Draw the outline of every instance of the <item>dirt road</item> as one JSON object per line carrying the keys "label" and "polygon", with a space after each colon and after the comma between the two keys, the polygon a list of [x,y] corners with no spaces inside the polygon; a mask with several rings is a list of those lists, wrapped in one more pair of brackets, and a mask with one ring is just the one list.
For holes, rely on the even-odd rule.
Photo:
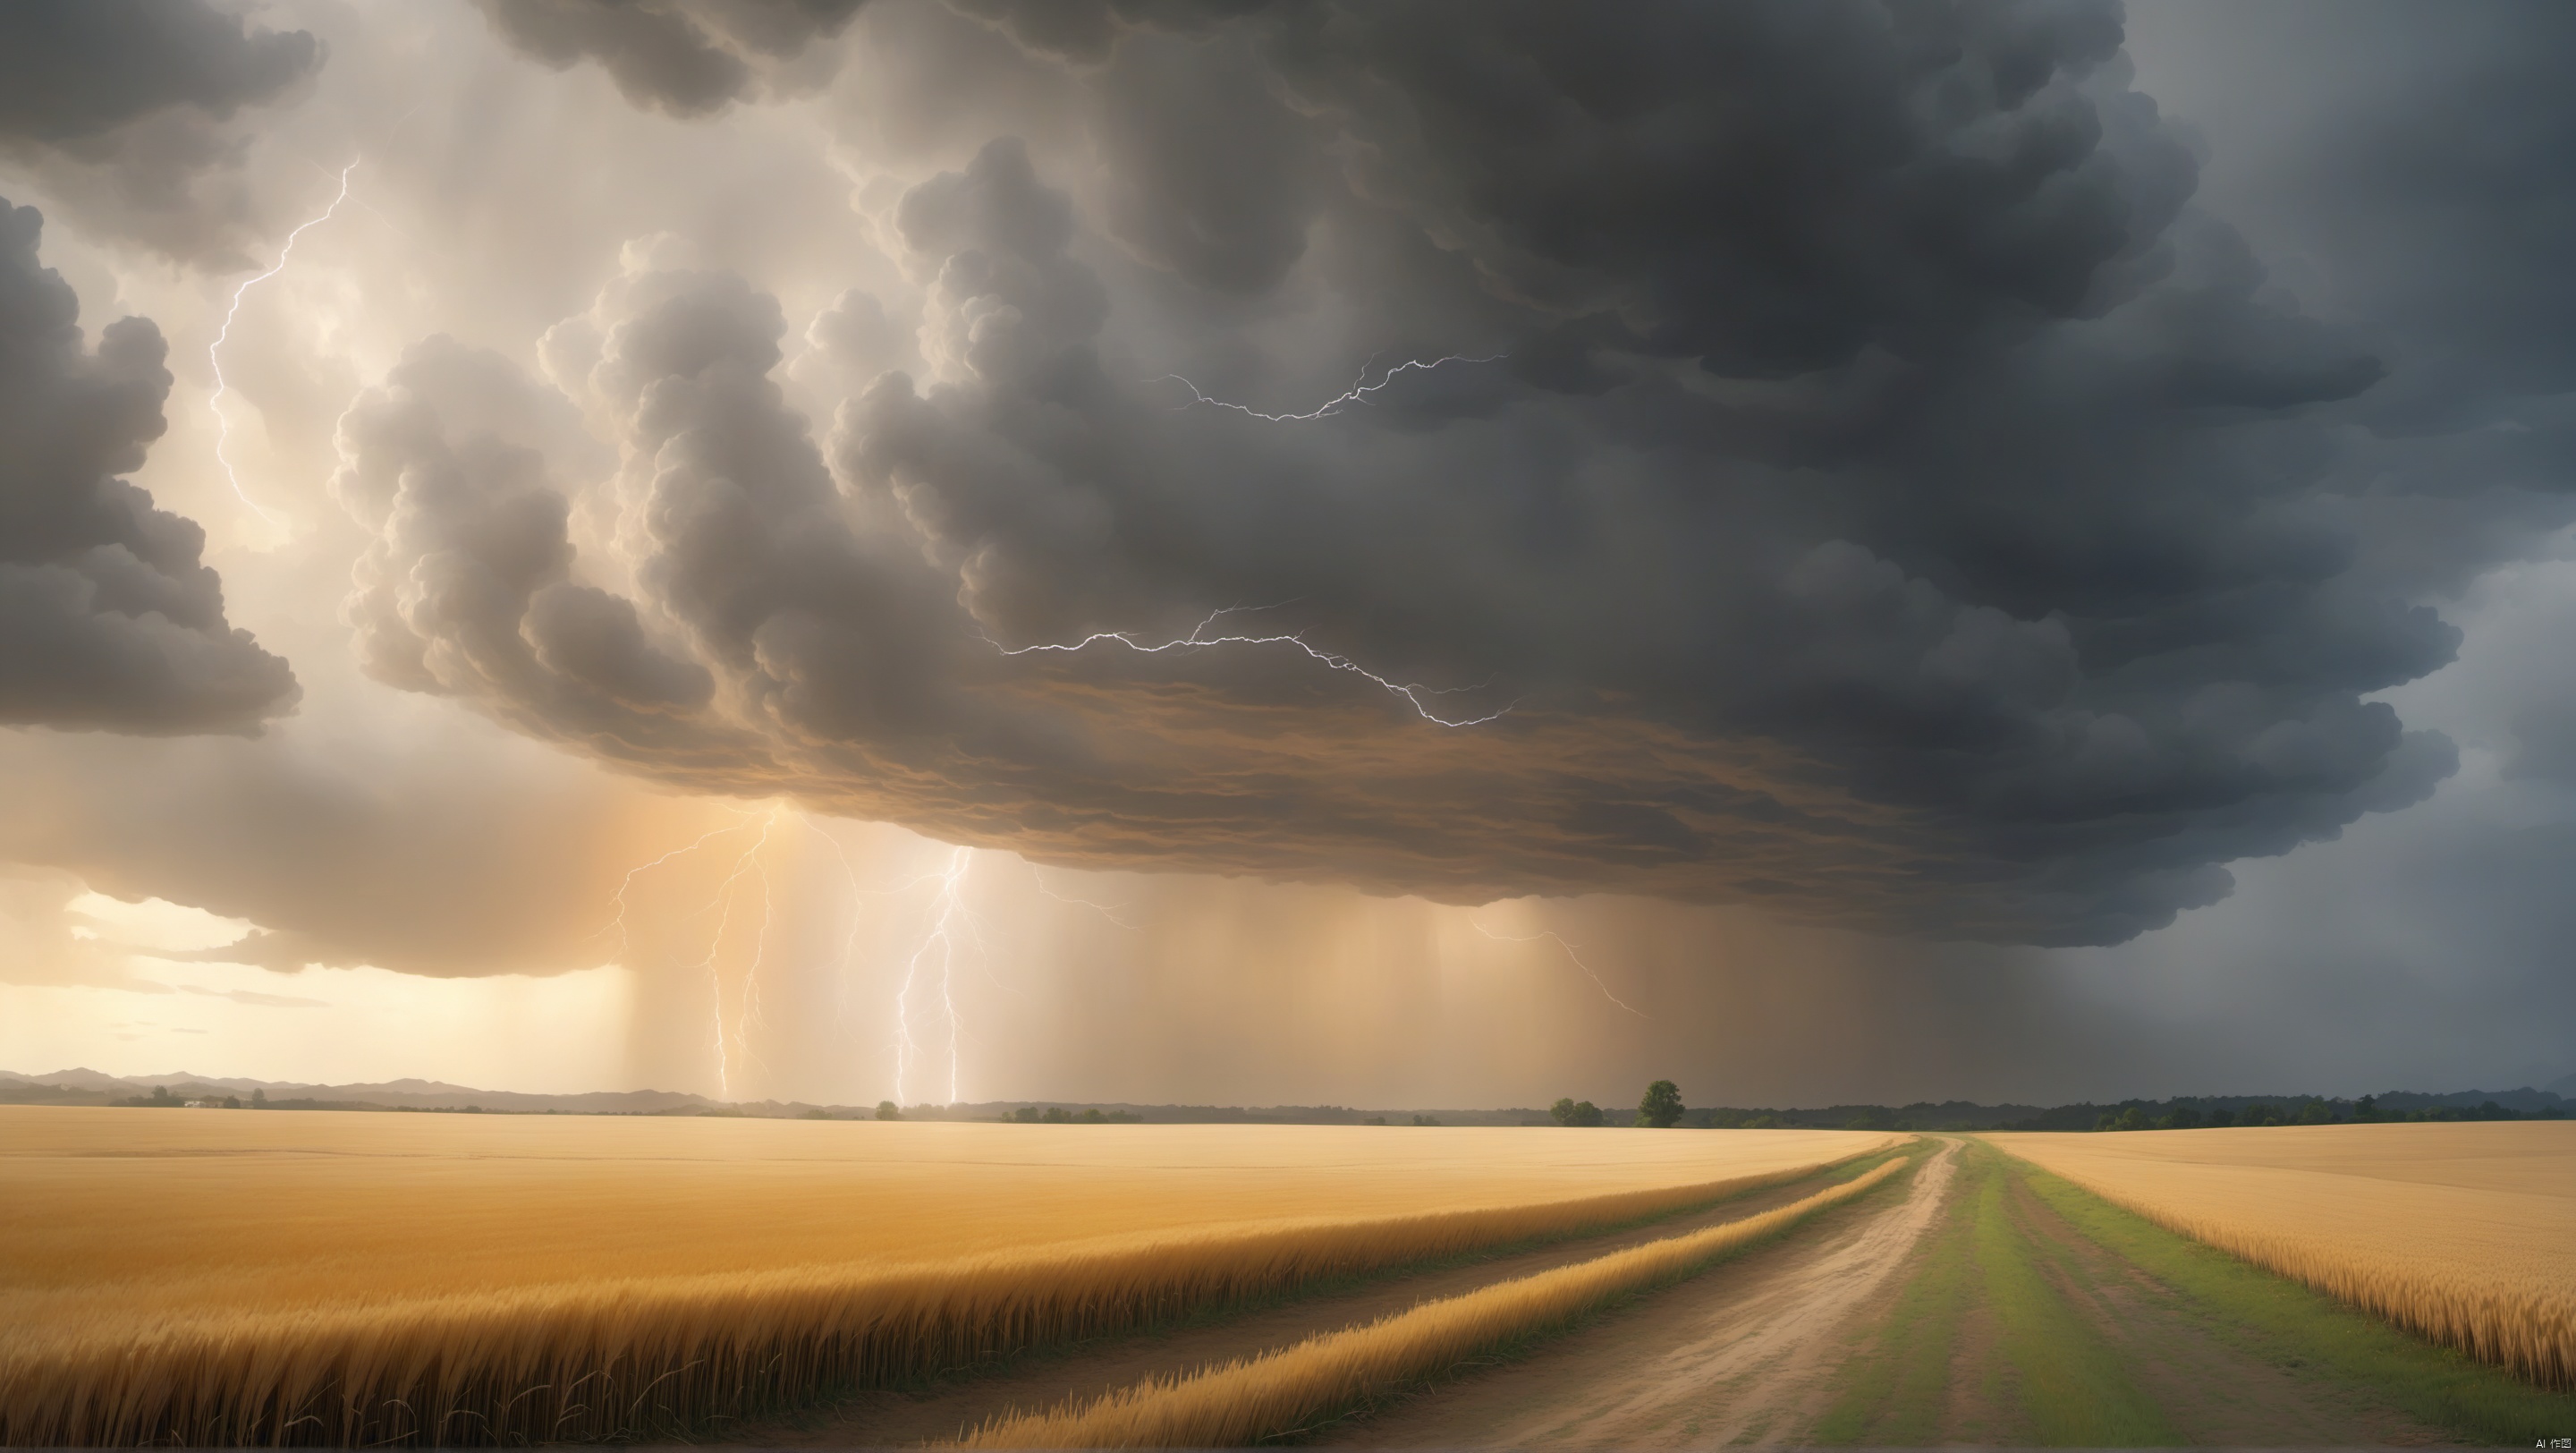
{"label": "dirt road", "polygon": [[1376,1415],[1345,1423],[1319,1441],[1353,1446],[1686,1447],[1776,1443],[1797,1435],[1811,1419],[1826,1381],[1849,1349],[1843,1326],[1878,1305],[1897,1270],[1942,1214],[1956,1174],[1960,1146],[1949,1141],[1916,1172],[1902,1200],[1874,1198],[1775,1247],[1654,1296],[1496,1371],[1435,1389]]}
{"label": "dirt road", "polygon": [[[1819,1214],[1779,1240],[1491,1361],[1456,1367],[1424,1389],[1298,1432],[1293,1441],[1363,1447],[2031,1446],[2368,1446],[2445,1444],[2501,1426],[2576,1426],[2576,1398],[2525,1388],[2249,1269],[2240,1287],[2224,1259],[2032,1173],[1985,1144],[1945,1138],[1903,1182]],[[1005,1411],[1046,1407],[1284,1347],[1313,1332],[1352,1326],[1432,1300],[1751,1214],[1811,1193],[1813,1183],[1771,1190],[1648,1227],[1343,1287],[1147,1336],[1118,1338],[946,1379],[919,1392],[866,1394],[792,1422],[732,1428],[730,1440],[774,1445],[885,1445],[947,1438]]]}
{"label": "dirt road", "polygon": [[1348,1446],[1673,1447],[1830,1443],[1893,1446],[2025,1445],[2387,1446],[2449,1443],[2456,1436],[2401,1412],[2365,1382],[2329,1371],[2303,1348],[2281,1344],[2120,1259],[2041,1203],[2017,1169],[1990,1148],[1950,1141],[1918,1172],[1906,1197],[1869,1200],[1767,1250],[1624,1308],[1512,1361],[1474,1372],[1327,1430],[1324,1440]]}
{"label": "dirt road", "polygon": [[1154,1377],[1192,1371],[1288,1346],[1313,1333],[1359,1324],[1433,1300],[1751,1215],[1813,1194],[1817,1183],[1804,1181],[1735,1197],[1705,1210],[1606,1235],[1570,1239],[1534,1249],[1327,1288],[1273,1305],[1148,1334],[1118,1337],[1023,1357],[946,1377],[921,1390],[862,1392],[792,1418],[724,1426],[715,1436],[724,1442],[779,1447],[896,1446],[950,1438],[1000,1413],[1048,1407]]}

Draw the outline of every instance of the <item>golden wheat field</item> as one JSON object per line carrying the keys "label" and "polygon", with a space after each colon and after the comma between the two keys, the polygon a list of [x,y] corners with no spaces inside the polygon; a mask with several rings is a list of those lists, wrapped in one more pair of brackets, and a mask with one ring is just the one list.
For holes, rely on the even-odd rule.
{"label": "golden wheat field", "polygon": [[1085,1403],[999,1419],[960,1441],[977,1448],[1242,1447],[1314,1421],[1542,1328],[1565,1323],[1620,1296],[1676,1279],[1725,1255],[1779,1234],[1821,1210],[1867,1193],[1915,1163],[1899,1157],[1784,1207],[1420,1305],[1362,1326],[1322,1334],[1265,1356],[1115,1391]]}
{"label": "golden wheat field", "polygon": [[1991,1137],[2004,1149],[2168,1227],[2388,1317],[2402,1326],[2554,1387],[2576,1383],[2576,1122],[2499,1122],[2240,1128],[2120,1134],[2016,1134]]}
{"label": "golden wheat field", "polygon": [[1582,1133],[1550,1129],[1017,1125],[82,1109],[0,1107],[0,1443],[476,1441],[614,1436],[772,1404],[822,1387],[908,1377],[1020,1346],[1126,1328],[1307,1280],[1671,1211],[1874,1149],[1891,1137],[1837,1132]]}

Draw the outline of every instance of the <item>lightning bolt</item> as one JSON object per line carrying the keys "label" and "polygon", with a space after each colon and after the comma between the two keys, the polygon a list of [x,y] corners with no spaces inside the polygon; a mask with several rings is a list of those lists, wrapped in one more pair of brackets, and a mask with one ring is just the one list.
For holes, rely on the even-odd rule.
{"label": "lightning bolt", "polygon": [[722,836],[757,830],[755,840],[741,853],[706,903],[685,917],[695,918],[720,909],[704,958],[695,967],[709,973],[713,1014],[713,1051],[717,1062],[720,1096],[729,1099],[731,1052],[724,1024],[721,975],[718,958],[732,919],[739,881],[748,873],[757,874],[761,890],[761,916],[743,992],[746,1022],[758,1017],[759,983],[771,913],[770,882],[760,856],[779,814],[773,806],[757,824],[744,823],[712,829],[690,842],[628,870],[614,896],[615,915],[594,937],[614,930],[618,938],[618,955],[621,962],[632,947],[627,925],[628,895],[642,875],[701,849]]}
{"label": "lightning bolt", "polygon": [[959,1097],[959,1023],[953,992],[955,940],[960,920],[966,917],[960,890],[975,857],[972,847],[953,848],[946,871],[934,876],[941,886],[934,900],[938,913],[931,930],[909,958],[896,996],[897,1018],[895,1097],[898,1104],[908,1103],[904,1097],[914,1061],[920,1051],[912,1029],[911,998],[926,959],[935,945],[938,950],[938,987],[948,1028],[948,1104],[956,1103]]}
{"label": "lightning bolt", "polygon": [[627,895],[639,876],[683,856],[698,850],[717,837],[732,833],[750,830],[751,824],[739,824],[711,830],[692,842],[664,853],[655,859],[629,870],[613,897],[616,907],[612,921],[593,934],[593,939],[614,929],[618,936],[618,953],[621,957],[631,948],[626,923]]}
{"label": "lightning bolt", "polygon": [[1413,371],[1429,372],[1449,363],[1481,364],[1497,361],[1507,356],[1501,353],[1485,356],[1452,355],[1430,360],[1411,360],[1389,368],[1375,385],[1367,382],[1375,357],[1365,362],[1353,387],[1309,411],[1298,413],[1272,413],[1206,395],[1192,382],[1179,374],[1166,374],[1153,382],[1177,381],[1190,391],[1193,400],[1183,408],[1204,405],[1235,411],[1264,421],[1285,423],[1313,421],[1332,416],[1356,404],[1370,403],[1371,395],[1387,387],[1397,375]]}
{"label": "lightning bolt", "polygon": [[1513,935],[1499,934],[1485,927],[1471,915],[1468,924],[1485,937],[1499,942],[1528,943],[1544,940],[1553,941],[1565,954],[1568,959],[1592,981],[1606,999],[1617,1007],[1641,1018],[1647,1017],[1611,992],[1599,975],[1582,959],[1576,947],[1551,930],[1531,935]]}
{"label": "lightning bolt", "polygon": [[1086,899],[1058,894],[1047,886],[1041,869],[1035,864],[1022,859],[1023,864],[1029,868],[1041,894],[1060,903],[1090,908],[1114,925],[1132,932],[1141,932],[1140,927],[1120,917],[1118,908]]}
{"label": "lightning bolt", "polygon": [[1254,646],[1289,645],[1330,669],[1353,673],[1408,701],[1421,718],[1438,725],[1455,728],[1484,725],[1509,714],[1516,702],[1486,715],[1453,720],[1433,711],[1422,698],[1482,689],[1478,687],[1437,688],[1397,682],[1365,668],[1348,657],[1314,647],[1296,633],[1264,635],[1208,635],[1209,630],[1221,617],[1257,607],[1227,607],[1211,613],[1185,637],[1154,645],[1145,644],[1127,632],[1096,632],[1070,643],[1032,645],[1014,649],[991,643],[1006,657],[1042,652],[1074,653],[1102,643],[1115,643],[1141,654],[1157,654],[1177,649],[1233,645]]}
{"label": "lightning bolt", "polygon": [[220,351],[238,314],[244,295],[253,287],[278,275],[287,265],[296,241],[304,232],[330,219],[349,195],[349,178],[363,158],[353,161],[339,173],[339,190],[327,208],[289,233],[274,266],[237,286],[223,323],[209,347],[209,363],[217,384],[207,402],[219,429],[214,453],[235,495],[270,525],[279,523],[281,518],[250,497],[243,487],[228,453],[229,419],[221,404],[229,389],[220,360]]}
{"label": "lightning bolt", "polygon": [[[749,981],[756,982],[760,953],[766,937],[769,902],[767,873],[758,861],[776,816],[774,809],[761,823],[756,841],[740,856],[709,902],[722,908],[705,957],[698,966],[709,973],[714,1026],[713,1046],[719,1076],[720,1098],[730,1099],[730,1052],[723,1019],[722,978],[717,958],[733,914],[737,885],[746,872],[758,871],[762,888],[762,920],[755,943],[755,956]],[[751,994],[747,981],[746,1005]]]}
{"label": "lightning bolt", "polygon": [[935,974],[948,1031],[949,1104],[959,1097],[961,1018],[953,993],[955,957],[960,936],[982,947],[972,914],[961,893],[976,850],[964,847],[952,848],[945,868],[880,889],[862,889],[845,847],[833,834],[822,832],[839,856],[853,909],[842,947],[841,978],[848,980],[863,922],[856,907],[863,897],[902,895],[925,884],[938,883],[933,924],[908,958],[895,995],[895,1043],[894,1098],[898,1104],[909,1103],[907,1093],[917,1062],[924,1057],[920,1035],[915,1030],[913,998],[926,976],[936,949]]}

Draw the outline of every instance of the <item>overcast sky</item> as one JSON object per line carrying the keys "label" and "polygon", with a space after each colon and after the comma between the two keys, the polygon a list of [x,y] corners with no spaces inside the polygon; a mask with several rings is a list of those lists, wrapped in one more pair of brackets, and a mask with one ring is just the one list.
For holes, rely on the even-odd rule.
{"label": "overcast sky", "polygon": [[2569,551],[2576,381],[2574,14],[2554,3],[1799,3],[1630,7],[1158,0],[36,0],[0,17],[0,1065],[736,1096],[1528,1105],[1675,1078],[1694,1104],[2505,1087],[2576,1072],[2576,562]]}

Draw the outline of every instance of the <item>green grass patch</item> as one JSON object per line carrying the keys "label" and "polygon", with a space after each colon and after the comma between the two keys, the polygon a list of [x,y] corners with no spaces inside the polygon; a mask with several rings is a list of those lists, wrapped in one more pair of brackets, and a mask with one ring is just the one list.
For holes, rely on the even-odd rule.
{"label": "green grass patch", "polygon": [[2000,1325],[2002,1355],[2016,1373],[2014,1392],[2042,1446],[2172,1446],[2183,1441],[2157,1405],[2128,1376],[2118,1352],[2067,1302],[2038,1267],[2029,1235],[2011,1221],[2006,1206],[2007,1183],[1995,1151],[1980,1144],[1967,1153],[1981,1163],[1973,1210],[1975,1257],[1984,1274],[1984,1291]]}
{"label": "green grass patch", "polygon": [[1925,1446],[1941,1441],[1941,1425],[1948,1398],[1957,1329],[1970,1303],[1973,1271],[1968,1220],[1953,1214],[1929,1240],[1925,1260],[1895,1300],[1888,1318],[1868,1349],[1845,1363],[1834,1403],[1807,1436],[1812,1443],[1830,1446]]}
{"label": "green grass patch", "polygon": [[2013,1169],[2045,1204],[2086,1237],[2179,1292],[2214,1321],[2236,1331],[2250,1353],[2283,1367],[2319,1373],[2362,1390],[2377,1401],[2475,1442],[2519,1445],[2576,1435],[2576,1396],[2537,1388],[2504,1371],[2414,1337],[2375,1317],[2211,1247],[2176,1234],[2032,1165],[2016,1162]]}
{"label": "green grass patch", "polygon": [[[1964,1148],[1946,1219],[1929,1234],[1921,1262],[1893,1301],[1888,1318],[1841,1371],[1834,1401],[1807,1437],[1819,1445],[1924,1446],[1968,1435],[1986,1441],[2023,1433],[2033,1442],[2051,1446],[2169,1445],[2181,1441],[2156,1404],[2127,1375],[2119,1354],[2063,1297],[2038,1266],[2030,1236],[2008,1214],[2002,1159],[1982,1144]],[[2019,1428],[1948,1428],[1955,1378],[1977,1377],[1983,1406],[2021,1421]],[[1959,1366],[1960,1331],[1972,1312],[1991,1315],[1996,1336],[1993,1359],[1982,1367]]]}

